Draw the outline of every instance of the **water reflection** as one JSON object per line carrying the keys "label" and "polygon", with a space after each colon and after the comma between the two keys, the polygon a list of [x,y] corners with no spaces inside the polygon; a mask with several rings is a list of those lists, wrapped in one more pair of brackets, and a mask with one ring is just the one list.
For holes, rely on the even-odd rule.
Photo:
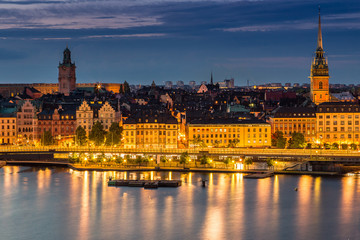
{"label": "water reflection", "polygon": [[[164,172],[106,172],[86,171],[82,172],[65,169],[44,169],[6,166],[0,170],[0,225],[2,229],[2,239],[215,239],[359,239],[360,191],[360,179],[355,177],[328,178],[305,176],[289,176],[279,175],[266,179],[244,179],[242,174],[219,174]],[[142,188],[108,187],[106,182],[109,176],[118,179],[159,179],[183,179],[183,185],[178,188],[163,188],[155,190],[146,190]],[[201,187],[200,179],[208,179],[206,188]]]}

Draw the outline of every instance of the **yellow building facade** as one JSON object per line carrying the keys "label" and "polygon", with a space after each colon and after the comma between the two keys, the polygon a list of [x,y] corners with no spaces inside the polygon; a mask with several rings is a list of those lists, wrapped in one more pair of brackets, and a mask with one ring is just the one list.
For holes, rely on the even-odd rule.
{"label": "yellow building facade", "polygon": [[341,102],[334,103],[323,103],[318,106],[316,117],[317,123],[317,138],[316,142],[321,143],[337,143],[341,144],[343,143],[350,144],[352,143],[359,144],[360,140],[360,107],[358,104]]}
{"label": "yellow building facade", "polygon": [[136,116],[131,117],[125,120],[123,124],[123,144],[125,148],[177,148],[178,144],[179,129],[179,125],[176,118],[170,115],[162,116],[155,114],[152,116],[148,115]]}
{"label": "yellow building facade", "polygon": [[16,131],[16,119],[17,119],[15,114],[4,114],[0,115],[0,143],[3,144],[16,144],[17,136]]}
{"label": "yellow building facade", "polygon": [[227,147],[232,143],[236,143],[233,147],[267,147],[271,146],[271,125],[265,122],[256,120],[244,120],[240,121],[237,119],[214,119],[207,121],[194,121],[188,124],[187,127],[186,133],[188,141],[189,147],[197,147],[200,140],[203,145],[209,147]]}
{"label": "yellow building facade", "polygon": [[284,107],[280,107],[270,119],[271,128],[273,133],[279,131],[283,133],[285,138],[290,139],[293,132],[298,132],[303,134],[307,142],[315,142],[316,138],[316,126],[317,122],[316,115],[316,109],[314,108],[299,107],[297,108]]}

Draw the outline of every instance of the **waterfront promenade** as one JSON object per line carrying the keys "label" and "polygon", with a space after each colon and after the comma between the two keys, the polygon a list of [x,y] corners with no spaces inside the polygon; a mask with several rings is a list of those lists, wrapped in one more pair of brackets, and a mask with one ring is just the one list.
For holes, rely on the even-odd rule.
{"label": "waterfront promenade", "polygon": [[108,153],[131,154],[150,154],[179,155],[184,152],[194,155],[208,154],[209,155],[220,156],[224,155],[233,156],[254,156],[283,157],[329,157],[333,158],[350,157],[360,158],[360,150],[336,150],[314,149],[284,149],[262,148],[188,148],[167,149],[161,148],[138,148],[134,149],[114,147],[66,147],[48,146],[44,147],[22,146],[0,146],[0,154],[13,153],[24,153],[43,152],[66,153]]}

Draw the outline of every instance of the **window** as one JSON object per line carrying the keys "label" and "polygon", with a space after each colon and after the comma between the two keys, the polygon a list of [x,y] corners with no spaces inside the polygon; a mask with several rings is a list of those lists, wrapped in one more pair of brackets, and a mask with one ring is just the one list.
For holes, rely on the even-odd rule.
{"label": "window", "polygon": [[323,89],[323,82],[320,81],[319,84],[319,89]]}

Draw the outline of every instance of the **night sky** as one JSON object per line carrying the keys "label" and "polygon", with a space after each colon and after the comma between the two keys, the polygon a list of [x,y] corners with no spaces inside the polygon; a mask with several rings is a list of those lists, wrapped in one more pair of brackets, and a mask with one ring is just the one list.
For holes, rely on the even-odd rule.
{"label": "night sky", "polygon": [[289,0],[249,1],[207,1],[197,0],[189,1],[175,0],[171,1],[161,0],[84,0],[72,1],[52,0],[36,1],[18,0],[0,1],[0,83],[25,83],[40,82],[53,83],[57,82],[58,72],[57,67],[62,57],[63,50],[68,44],[77,67],[77,82],[122,82],[126,80],[131,84],[150,84],[153,80],[158,84],[162,84],[166,81],[184,81],[186,85],[190,81],[209,81],[211,70],[214,75],[214,82],[233,77],[237,86],[245,85],[248,79],[251,85],[272,82],[307,83],[312,59],[316,48],[317,32],[318,6],[321,5],[322,27],[324,48],[329,60],[330,83],[348,83],[360,84],[360,1],[293,1]]}

